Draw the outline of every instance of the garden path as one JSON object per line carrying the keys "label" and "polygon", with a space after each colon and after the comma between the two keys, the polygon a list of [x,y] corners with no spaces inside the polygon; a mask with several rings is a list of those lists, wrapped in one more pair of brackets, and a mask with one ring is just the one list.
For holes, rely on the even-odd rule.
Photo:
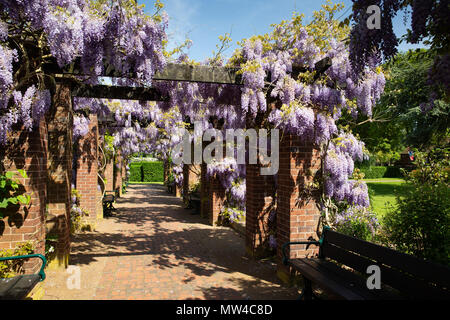
{"label": "garden path", "polygon": [[118,210],[115,216],[100,221],[95,231],[78,234],[73,237],[70,264],[80,268],[80,289],[68,289],[67,284],[68,278],[76,273],[69,274],[67,270],[47,270],[47,278],[43,284],[45,291],[44,299],[169,299],[173,300],[198,299],[297,299],[298,291],[294,288],[289,288],[281,284],[275,273],[276,265],[270,261],[255,261],[245,255],[245,239],[235,231],[226,227],[213,227],[206,224],[207,220],[183,208],[180,199],[168,194],[162,185],[130,185],[127,192],[115,205]]}

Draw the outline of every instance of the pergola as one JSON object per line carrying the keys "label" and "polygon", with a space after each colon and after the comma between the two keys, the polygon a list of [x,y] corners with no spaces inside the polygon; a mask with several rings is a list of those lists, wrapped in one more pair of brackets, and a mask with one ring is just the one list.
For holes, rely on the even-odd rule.
{"label": "pergola", "polygon": [[[52,107],[45,121],[41,122],[40,128],[25,136],[23,132],[18,134],[24,139],[25,147],[22,155],[6,150],[6,156],[18,167],[18,158],[25,157],[24,163],[35,163],[30,180],[25,182],[25,188],[38,191],[33,196],[33,225],[40,233],[41,246],[37,251],[42,251],[45,240],[45,224],[58,234],[57,257],[57,265],[67,266],[70,246],[70,214],[73,149],[72,137],[73,117],[73,97],[151,101],[168,101],[171,97],[164,96],[157,88],[140,86],[91,85],[74,80],[83,76],[76,62],[66,69],[61,69],[54,63],[44,67],[45,72],[54,75],[57,84],[52,91]],[[276,205],[278,212],[278,243],[307,238],[315,233],[318,219],[320,215],[314,203],[299,203],[298,199],[306,182],[312,179],[310,172],[317,171],[320,167],[319,153],[312,146],[301,143],[299,137],[284,134],[280,152],[280,167],[278,177],[278,189],[274,191],[272,179],[260,175],[260,164],[246,166],[247,170],[246,181],[247,186],[246,219],[246,247],[251,254],[257,256],[261,247],[267,236],[265,226],[268,211]],[[91,116],[91,130],[87,137],[82,137],[81,142],[83,150],[81,158],[77,160],[79,168],[77,172],[77,188],[84,196],[86,209],[96,212],[91,218],[95,220],[101,217],[97,186],[98,131],[99,121],[96,116]],[[238,69],[222,67],[198,66],[169,63],[163,71],[155,74],[152,80],[159,81],[183,81],[203,83],[235,85],[239,86],[243,84],[241,75],[237,73]],[[201,207],[202,212],[209,217],[210,223],[214,225],[217,221],[225,196],[223,188],[217,179],[207,180],[205,174],[206,165],[202,163],[201,186],[202,197],[206,198]],[[331,65],[331,59],[327,58],[315,63],[316,78]],[[106,66],[102,77],[123,77],[132,79],[135,75],[120,75],[111,66]],[[294,67],[292,72],[294,76],[306,71],[303,67]],[[307,249],[292,250],[291,255],[306,254]],[[103,119],[103,125],[114,125],[113,122]],[[268,77],[266,82],[269,93],[271,87]],[[277,202],[275,205],[273,194],[277,191]],[[46,204],[48,219],[43,217]],[[278,255],[281,256],[281,251],[278,247]]]}

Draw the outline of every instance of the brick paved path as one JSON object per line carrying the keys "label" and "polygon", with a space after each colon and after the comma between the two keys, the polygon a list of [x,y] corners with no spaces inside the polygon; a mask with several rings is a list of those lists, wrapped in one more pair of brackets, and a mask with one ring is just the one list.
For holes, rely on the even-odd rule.
{"label": "brick paved path", "polygon": [[245,257],[244,238],[231,228],[207,226],[206,220],[197,215],[192,215],[190,210],[182,209],[181,200],[168,194],[163,186],[151,185],[134,185],[129,187],[128,192],[116,204],[117,212],[115,217],[105,219],[99,223],[95,232],[82,233],[73,237],[70,265],[80,266],[81,288],[69,290],[66,283],[70,274],[65,271],[47,271],[48,278],[44,283],[45,294],[44,299],[234,299],[295,299],[298,295],[297,290],[283,286],[275,274],[275,264],[271,262],[258,262]]}

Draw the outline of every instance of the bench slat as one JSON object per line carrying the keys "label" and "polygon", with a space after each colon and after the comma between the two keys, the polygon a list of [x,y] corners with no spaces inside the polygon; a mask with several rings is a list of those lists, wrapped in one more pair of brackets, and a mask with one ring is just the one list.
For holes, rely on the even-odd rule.
{"label": "bench slat", "polygon": [[406,294],[409,298],[443,299],[443,295],[445,296],[446,292],[440,289],[431,287],[425,282],[420,279],[414,278],[404,273],[385,266],[379,262],[368,259],[365,257],[350,252],[326,242],[322,247],[322,252],[324,256],[344,264],[358,271],[362,274],[366,274],[367,266],[375,264],[380,267],[381,277],[381,282],[390,286]]}
{"label": "bench slat", "polygon": [[366,297],[365,299],[372,300],[376,299],[391,300],[397,300],[400,298],[399,293],[391,289],[387,289],[382,283],[381,289],[376,289],[371,290],[367,288],[366,278],[349,270],[344,269],[333,262],[322,259],[317,259],[310,262],[308,261],[309,264],[318,264],[321,268],[333,273],[342,278],[343,283],[348,284],[349,288],[358,291],[359,294]]}
{"label": "bench slat", "polygon": [[450,268],[427,261],[419,259],[413,256],[409,255],[384,247],[330,230],[325,230],[326,233],[325,238],[328,242],[347,250],[359,253],[369,258],[401,270],[431,282],[450,289]]}
{"label": "bench slat", "polygon": [[40,274],[33,274],[31,275],[25,275],[17,276],[10,278],[4,278],[0,279],[0,300],[19,300],[25,298],[28,294],[34,288],[36,284],[40,282]]}
{"label": "bench slat", "polygon": [[296,269],[305,277],[313,282],[317,283],[323,288],[335,293],[341,297],[348,300],[365,300],[364,296],[361,295],[355,292],[355,290],[349,289],[346,285],[342,283],[342,278],[330,272],[325,272],[305,262],[309,259],[315,259],[313,258],[307,258],[303,259],[293,259],[288,262]]}

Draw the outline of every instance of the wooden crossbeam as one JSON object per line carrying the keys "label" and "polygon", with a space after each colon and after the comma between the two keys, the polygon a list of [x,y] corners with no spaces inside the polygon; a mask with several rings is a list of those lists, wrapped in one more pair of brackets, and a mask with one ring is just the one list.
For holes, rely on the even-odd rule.
{"label": "wooden crossbeam", "polygon": [[[190,65],[182,64],[168,63],[163,71],[155,73],[153,80],[178,81],[183,81],[205,83],[243,85],[242,75],[238,74],[239,69],[235,68]],[[81,70],[79,61],[78,60],[63,70],[58,67],[56,63],[52,63],[44,65],[44,69],[47,73],[73,75],[79,76],[84,74]],[[135,74],[121,74],[113,69],[110,65],[105,66],[102,76],[111,77],[135,78]],[[319,61],[315,64],[316,78],[331,66],[331,59],[327,57]],[[295,78],[301,73],[309,70],[302,66],[293,66],[292,74]]]}
{"label": "wooden crossbeam", "polygon": [[228,84],[241,85],[243,84],[241,75],[236,72],[240,69],[233,68],[202,66],[194,66],[190,65],[169,63],[162,72],[156,73],[153,77],[154,80],[181,81],[196,82],[205,83]]}
{"label": "wooden crossbeam", "polygon": [[156,88],[136,87],[115,86],[101,85],[91,85],[81,84],[73,87],[72,92],[72,96],[76,97],[95,98],[118,99],[129,100],[152,101],[169,101],[169,97],[165,96]]}

